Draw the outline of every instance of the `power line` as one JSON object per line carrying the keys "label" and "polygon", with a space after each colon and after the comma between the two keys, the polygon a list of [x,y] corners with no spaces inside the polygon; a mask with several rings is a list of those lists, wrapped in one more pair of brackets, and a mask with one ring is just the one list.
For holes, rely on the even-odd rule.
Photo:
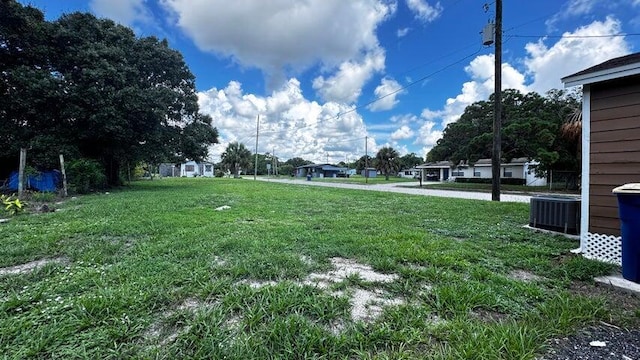
{"label": "power line", "polygon": [[[483,47],[481,47],[472,53],[435,71],[424,76],[396,90],[376,98],[359,106],[354,106],[350,109],[334,116],[322,119],[326,121],[337,119],[341,116],[351,113],[368,106],[376,102],[405,90],[408,88],[424,81],[476,55],[482,51]],[[275,131],[260,131],[264,135],[270,135],[283,134],[291,129],[282,129]],[[295,130],[300,130],[317,126],[319,124],[312,124],[295,128]],[[239,143],[254,137],[250,135],[242,138],[242,140],[237,140]],[[361,140],[363,138],[357,138],[349,141]]]}
{"label": "power line", "polygon": [[457,61],[443,67],[406,85],[396,90],[379,97],[362,105],[356,106],[349,110],[341,113],[334,117],[328,119],[338,118],[342,115],[350,113],[362,108],[370,105],[383,99],[398,93],[433,76],[446,70],[451,67],[460,63],[471,57],[476,55],[481,52],[483,48],[481,47],[476,51],[466,56]]}
{"label": "power line", "polygon": [[547,38],[610,38],[614,37],[635,36],[640,36],[640,33],[628,33],[624,34],[620,34],[598,35],[510,35],[510,37],[515,38],[540,38],[544,37]]}

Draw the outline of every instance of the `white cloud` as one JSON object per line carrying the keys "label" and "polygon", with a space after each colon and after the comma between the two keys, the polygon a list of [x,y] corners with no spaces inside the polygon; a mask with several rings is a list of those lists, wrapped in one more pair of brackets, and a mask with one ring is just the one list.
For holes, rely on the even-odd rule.
{"label": "white cloud", "polygon": [[592,11],[592,10],[598,2],[600,0],[570,0],[566,6],[566,13],[571,16],[577,16],[586,14]]}
{"label": "white cloud", "polygon": [[624,37],[608,37],[576,38],[572,36],[586,36],[618,34],[621,30],[621,23],[612,17],[608,17],[603,21],[596,21],[586,26],[581,27],[573,32],[566,32],[560,40],[550,47],[545,46],[543,39],[535,43],[528,43],[525,47],[529,56],[525,59],[526,72],[533,78],[533,82],[530,86],[532,90],[543,93],[553,88],[562,88],[561,78],[614,57],[625,55],[630,52],[630,48]]}
{"label": "white cloud", "polygon": [[[467,106],[477,101],[486,100],[493,92],[495,80],[494,75],[494,55],[479,55],[464,69],[471,78],[471,81],[465,82],[462,86],[461,93],[455,97],[447,99],[444,108],[439,110],[425,109],[422,112],[422,117],[429,121],[440,119],[443,128],[450,123],[457,121]],[[527,93],[528,89],[525,85],[525,76],[519,72],[509,63],[502,63],[502,89],[514,88]]]}
{"label": "white cloud", "polygon": [[[397,30],[397,37],[401,38],[407,35],[411,29],[407,27],[405,28],[401,28]],[[638,0],[639,1],[640,3],[640,0]]]}
{"label": "white cloud", "polygon": [[422,21],[427,22],[431,22],[438,18],[442,14],[443,9],[439,1],[433,6],[424,0],[406,0],[407,5],[410,10],[414,13],[416,18]]}
{"label": "white cloud", "polygon": [[426,120],[433,120],[443,115],[441,111],[433,111],[429,109],[426,108],[422,110],[421,117],[425,119]]}
{"label": "white cloud", "polygon": [[390,139],[395,141],[399,140],[408,139],[415,135],[414,134],[414,133],[408,126],[404,125],[398,129],[391,134]]}
{"label": "white cloud", "polygon": [[149,11],[145,4],[145,0],[91,0],[89,4],[90,9],[97,15],[101,17],[105,17],[127,26],[133,26],[138,23],[147,23],[151,22],[151,16]]}
{"label": "white cloud", "polygon": [[352,103],[356,101],[361,94],[362,87],[372,77],[374,73],[384,70],[385,54],[381,48],[376,48],[375,50],[365,54],[360,61],[345,61],[339,67],[337,72],[332,76],[327,78],[319,76],[313,80],[313,87],[325,101],[332,101],[348,103]]}
{"label": "white cloud", "polygon": [[216,0],[161,0],[164,7],[174,13],[178,25],[195,43],[199,49],[231,58],[246,66],[258,67],[271,76],[279,76],[285,68],[299,70],[320,62],[326,65],[333,66],[378,48],[378,40],[375,33],[378,25],[394,13],[396,6],[395,2],[379,0],[306,0],[238,1]]}
{"label": "white cloud", "polygon": [[417,121],[418,121],[418,117],[416,115],[410,114],[403,114],[401,115],[395,115],[390,118],[390,121],[397,124],[401,124],[405,125],[413,123]]}
{"label": "white cloud", "polygon": [[[525,44],[527,54],[522,63],[524,68],[520,71],[508,63],[502,63],[502,89],[512,88],[524,92],[534,91],[543,94],[554,88],[562,88],[561,78],[609,59],[629,53],[630,48],[624,37],[579,37],[586,36],[616,34],[620,32],[620,22],[609,16],[605,21],[595,21],[572,32],[565,32],[562,38],[550,47],[546,46],[543,39],[537,42]],[[418,133],[417,144],[423,145],[425,150],[433,146],[435,138],[441,136],[442,132],[434,129],[435,122],[439,120],[442,130],[450,123],[457,121],[468,105],[481,100],[487,100],[494,90],[494,55],[481,55],[472,60],[465,69],[471,79],[463,84],[460,94],[447,100],[442,109],[424,109],[421,115],[425,123]]]}
{"label": "white cloud", "polygon": [[585,15],[591,12],[598,4],[599,0],[569,0],[565,4],[560,11],[545,22],[545,23],[549,29],[555,29],[555,24],[562,20],[574,17],[579,16]]}
{"label": "white cloud", "polygon": [[405,92],[402,87],[398,82],[393,79],[387,78],[383,78],[379,86],[377,86],[374,92],[375,96],[378,100],[366,107],[371,111],[379,111],[390,110],[398,103],[397,96]]}
{"label": "white cloud", "polygon": [[414,144],[422,146],[421,150],[424,157],[433,147],[442,136],[442,131],[435,129],[436,123],[432,121],[426,120],[422,125],[418,131],[418,135],[414,143]]}
{"label": "white cloud", "polygon": [[[214,88],[198,94],[200,111],[213,117],[213,124],[220,132],[221,143],[212,148],[213,160],[217,161],[229,142],[236,141],[243,143],[253,152],[256,128],[256,117],[260,114],[260,132],[258,153],[274,152],[282,159],[299,157],[318,162],[325,162],[328,153],[331,161],[338,162],[346,156],[353,158],[362,156],[364,152],[364,139],[367,134],[362,117],[356,111],[348,112],[352,108],[347,105],[333,102],[322,104],[304,99],[298,79],[293,78],[279,89],[264,97],[244,93],[240,83],[232,81],[223,89]],[[374,139],[369,138],[370,151],[376,148]]]}

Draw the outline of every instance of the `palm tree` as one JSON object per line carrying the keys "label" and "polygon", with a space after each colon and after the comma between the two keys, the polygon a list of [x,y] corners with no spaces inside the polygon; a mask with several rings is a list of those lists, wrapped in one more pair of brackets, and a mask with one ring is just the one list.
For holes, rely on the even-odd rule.
{"label": "palm tree", "polygon": [[399,154],[396,150],[391,147],[382,147],[376,155],[376,168],[382,172],[385,176],[385,180],[389,180],[389,174],[396,173],[399,169]]}
{"label": "palm tree", "polygon": [[[582,110],[579,103],[578,106],[574,108],[570,115],[565,119],[560,128],[560,136],[575,146],[577,166],[578,166],[578,172],[576,175],[577,186],[580,186],[580,173],[582,158]],[[565,184],[565,188],[568,188],[568,183],[569,179],[568,178]]]}
{"label": "palm tree", "polygon": [[239,177],[239,172],[241,168],[248,168],[250,165],[251,156],[251,152],[246,148],[244,144],[236,142],[232,142],[227,146],[226,150],[222,153],[221,158],[221,163],[228,168],[232,170],[235,179]]}
{"label": "palm tree", "polygon": [[571,114],[567,117],[566,121],[562,124],[561,129],[561,133],[564,138],[571,141],[576,141],[580,140],[581,136],[582,128],[582,111],[580,107],[576,107]]}

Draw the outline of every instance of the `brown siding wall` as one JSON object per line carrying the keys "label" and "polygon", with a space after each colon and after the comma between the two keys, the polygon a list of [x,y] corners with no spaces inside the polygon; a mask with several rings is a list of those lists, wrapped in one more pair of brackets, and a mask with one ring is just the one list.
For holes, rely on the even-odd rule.
{"label": "brown siding wall", "polygon": [[640,182],[640,76],[633,76],[625,79],[596,84],[591,87],[591,138],[590,161],[589,232],[620,236],[620,222],[618,216],[617,200],[611,192],[613,188],[625,183]]}

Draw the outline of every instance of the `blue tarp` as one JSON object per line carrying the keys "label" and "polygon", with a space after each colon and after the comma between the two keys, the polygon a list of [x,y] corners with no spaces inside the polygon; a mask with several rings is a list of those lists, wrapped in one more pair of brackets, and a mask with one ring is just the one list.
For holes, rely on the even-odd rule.
{"label": "blue tarp", "polygon": [[[57,185],[60,181],[60,172],[56,170],[52,171],[44,172],[34,175],[27,176],[26,188],[32,188],[39,191],[46,192],[51,192],[56,191]],[[8,186],[9,190],[16,191],[18,190],[18,173],[19,172],[15,171],[10,174]]]}

